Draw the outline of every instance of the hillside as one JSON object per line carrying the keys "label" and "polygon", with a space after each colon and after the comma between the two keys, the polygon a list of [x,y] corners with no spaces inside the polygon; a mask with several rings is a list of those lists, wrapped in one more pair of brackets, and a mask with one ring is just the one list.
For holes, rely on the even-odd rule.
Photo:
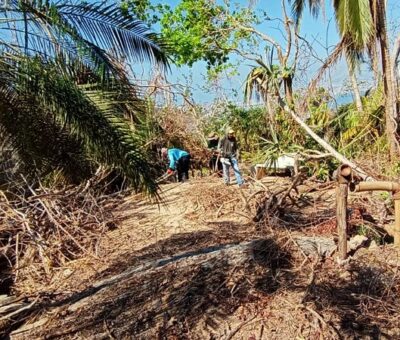
{"label": "hillside", "polygon": [[[261,202],[260,196],[280,192],[291,185],[290,180],[282,178],[267,178],[261,183],[253,183],[241,192],[236,186],[225,187],[217,178],[195,179],[188,183],[162,185],[163,201],[160,205],[144,201],[138,196],[127,197],[118,207],[119,226],[105,235],[98,247],[97,257],[87,256],[67,264],[51,281],[35,287],[35,297],[26,297],[31,310],[24,321],[11,334],[11,339],[57,338],[125,339],[268,339],[297,338],[302,339],[391,338],[400,336],[398,297],[400,286],[398,274],[398,251],[391,245],[378,245],[374,242],[357,250],[348,263],[338,265],[333,248],[324,254],[324,242],[330,246],[335,234],[334,208],[334,186],[305,182],[292,195],[301,208],[286,209],[284,214],[270,215],[270,219],[255,223],[256,201]],[[369,212],[361,207],[359,197],[353,197],[352,226],[361,225]]]}

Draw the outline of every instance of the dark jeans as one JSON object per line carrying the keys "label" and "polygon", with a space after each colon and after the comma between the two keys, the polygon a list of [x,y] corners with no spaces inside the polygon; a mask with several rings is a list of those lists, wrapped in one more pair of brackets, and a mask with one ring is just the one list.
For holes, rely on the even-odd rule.
{"label": "dark jeans", "polygon": [[218,156],[214,155],[213,155],[210,160],[209,162],[209,166],[212,172],[221,172],[222,174],[222,164]]}
{"label": "dark jeans", "polygon": [[176,166],[178,177],[178,181],[181,182],[185,181],[185,180],[189,179],[190,158],[190,155],[186,155],[188,156],[182,156],[177,162],[177,166]]}

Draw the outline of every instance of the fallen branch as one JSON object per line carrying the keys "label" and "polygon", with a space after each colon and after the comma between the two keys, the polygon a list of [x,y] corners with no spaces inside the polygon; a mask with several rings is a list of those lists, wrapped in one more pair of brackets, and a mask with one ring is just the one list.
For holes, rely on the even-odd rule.
{"label": "fallen branch", "polygon": [[0,320],[1,321],[5,320],[10,319],[24,312],[30,311],[35,305],[38,302],[39,298],[40,297],[36,297],[30,304],[16,310],[6,315],[1,317]]}
{"label": "fallen branch", "polygon": [[50,279],[54,273],[67,262],[85,255],[96,257],[97,245],[106,231],[117,224],[114,215],[114,211],[121,201],[121,196],[107,195],[84,186],[54,190],[40,186],[34,189],[25,179],[25,185],[18,194],[14,193],[11,199],[0,199],[0,260],[8,260],[8,267],[1,268],[1,274],[14,280],[14,290],[17,294],[24,290],[24,281],[32,285],[43,286],[46,279]]}
{"label": "fallen branch", "polygon": [[313,131],[295,112],[286,105],[281,98],[279,98],[280,106],[283,108],[285,112],[289,113],[292,118],[306,131],[308,135],[312,138],[323,148],[327,151],[342,164],[346,164],[356,171],[363,180],[375,180],[370,176],[362,169],[354,163],[338,152],[327,142]]}

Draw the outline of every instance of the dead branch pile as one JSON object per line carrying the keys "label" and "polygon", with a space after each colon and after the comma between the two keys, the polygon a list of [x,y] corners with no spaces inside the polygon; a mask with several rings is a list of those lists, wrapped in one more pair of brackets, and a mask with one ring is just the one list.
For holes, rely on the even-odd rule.
{"label": "dead branch pile", "polygon": [[[321,237],[303,237],[304,233],[291,233],[290,225],[297,226],[302,231],[302,220],[321,207],[329,209],[334,202],[334,189],[331,184],[302,182],[294,186],[291,179],[269,179],[240,190],[235,186],[229,187],[203,179],[191,187],[184,199],[192,202],[185,211],[185,218],[208,224],[207,230],[178,234],[130,252],[128,261],[125,252],[104,272],[90,278],[86,285],[40,300],[31,314],[24,316],[30,321],[18,329],[13,327],[12,339],[39,338],[44,336],[62,338],[117,338],[132,337],[140,339],[157,338],[201,339],[210,338],[228,339],[239,338],[297,338],[314,339],[323,337],[329,339],[400,337],[398,297],[400,290],[398,263],[399,253],[389,246],[358,250],[349,263],[340,266],[331,256],[331,244],[335,249],[332,237],[325,253],[320,245],[327,240]],[[269,234],[237,218],[228,218],[229,213],[244,213],[246,204],[254,214],[256,202],[262,202],[269,195],[275,195],[287,211],[275,215],[277,223],[266,231],[275,230]],[[329,221],[329,211],[320,215],[313,215],[309,222],[315,231],[319,220]],[[317,242],[317,252],[306,252],[302,244],[312,242]],[[363,218],[358,209],[353,221]],[[37,300],[30,298],[26,303],[27,308]],[[292,220],[284,218],[292,215]]]}
{"label": "dead branch pile", "polygon": [[400,279],[398,275],[398,251],[394,248],[389,247],[380,249],[376,248],[371,250],[366,249],[358,254],[345,268],[339,267],[329,261],[321,263],[314,267],[313,274],[313,280],[304,294],[303,303],[317,312],[338,329],[343,338],[398,338],[400,334],[400,326],[398,318],[400,311],[397,301],[400,290]]}
{"label": "dead branch pile", "polygon": [[[256,212],[253,220],[257,224],[276,228],[277,225],[286,229],[302,231],[306,234],[310,232],[314,235],[336,235],[335,188],[335,182],[323,183],[304,179],[301,174],[291,179],[283,179],[277,180],[271,185],[267,182],[261,182],[254,184],[260,186],[247,198],[248,204]],[[358,225],[372,230],[368,234],[374,234],[378,237],[385,237],[386,233],[381,226],[390,222],[390,201],[381,200],[377,195],[364,193],[363,195],[354,194],[349,197],[349,236],[357,232]],[[255,205],[251,202],[255,197]]]}
{"label": "dead branch pile", "polygon": [[119,201],[117,196],[96,195],[89,188],[76,187],[54,190],[42,187],[35,190],[27,185],[26,190],[9,198],[3,192],[0,201],[0,260],[2,264],[2,270],[0,274],[3,280],[11,277],[15,283],[13,288],[17,291],[22,288],[25,293],[30,290],[34,291],[35,284],[44,280],[48,280],[56,269],[62,267],[65,263],[84,255],[96,256],[100,239],[108,229],[115,227],[116,223],[112,212]]}
{"label": "dead branch pile", "polygon": [[[308,234],[329,236],[331,242],[336,231],[334,183],[325,183],[306,180],[300,175],[293,178],[287,178],[273,177],[265,178],[261,181],[246,179],[249,184],[245,189],[239,190],[236,185],[228,186],[220,185],[197,188],[193,186],[188,198],[195,203],[195,208],[188,218],[202,218],[206,220],[231,218],[233,217],[242,223],[247,223],[254,227],[246,230],[261,235],[271,234],[276,235],[277,231],[297,230]],[[350,223],[359,221],[360,209],[353,209],[350,218]]]}
{"label": "dead branch pile", "polygon": [[193,160],[196,162],[202,161],[205,166],[210,156],[210,155],[206,147],[206,141],[203,135],[201,121],[195,112],[184,111],[179,108],[168,108],[157,113],[157,118],[161,125],[162,131],[164,133],[157,135],[159,145],[166,145],[169,147],[178,147],[188,151],[191,155]]}
{"label": "dead branch pile", "polygon": [[[281,225],[288,227],[301,224],[305,228],[311,226],[331,232],[335,230],[335,214],[334,207],[335,203],[334,188],[334,182],[320,182],[305,180],[301,174],[293,178],[270,177],[258,182],[249,177],[245,178],[248,184],[246,189],[238,190],[237,185],[227,186],[223,185],[221,180],[220,185],[210,186],[193,187],[189,194],[188,198],[195,203],[195,218],[200,213],[202,217],[213,218],[220,218],[226,215],[242,216],[260,225]],[[329,223],[329,227],[323,223]]]}

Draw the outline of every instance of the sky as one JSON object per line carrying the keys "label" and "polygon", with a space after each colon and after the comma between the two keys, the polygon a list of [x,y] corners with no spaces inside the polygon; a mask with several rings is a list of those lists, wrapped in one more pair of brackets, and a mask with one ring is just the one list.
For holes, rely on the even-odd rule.
{"label": "sky", "polygon": [[[172,83],[190,84],[191,91],[195,102],[202,104],[209,104],[218,99],[225,99],[235,102],[243,101],[243,83],[251,67],[251,62],[243,62],[238,69],[239,74],[232,77],[221,77],[212,87],[206,80],[206,64],[201,61],[190,67],[177,67],[172,64],[171,71],[167,76],[168,81]],[[307,10],[302,18],[300,35],[312,43],[315,55],[321,60],[325,60],[339,40],[335,23],[331,1],[326,1],[325,13],[317,18],[312,17]],[[348,71],[345,63],[342,61],[330,69],[321,85],[329,85],[335,97],[349,97]],[[400,33],[400,28],[396,26],[400,18],[400,0],[387,0],[389,32],[392,40]],[[266,11],[271,18],[281,17],[281,0],[258,0],[255,7]],[[295,88],[305,87],[317,72],[323,62],[316,62],[306,68],[295,81]],[[275,22],[265,22],[257,28],[282,43],[283,39]],[[372,73],[367,65],[362,65],[357,76],[362,90],[367,90],[371,81]],[[164,0],[160,2],[166,3],[174,7],[179,1]],[[238,0],[237,3],[243,6],[248,6],[248,0]],[[230,60],[234,62],[239,60],[236,56],[232,56]]]}

